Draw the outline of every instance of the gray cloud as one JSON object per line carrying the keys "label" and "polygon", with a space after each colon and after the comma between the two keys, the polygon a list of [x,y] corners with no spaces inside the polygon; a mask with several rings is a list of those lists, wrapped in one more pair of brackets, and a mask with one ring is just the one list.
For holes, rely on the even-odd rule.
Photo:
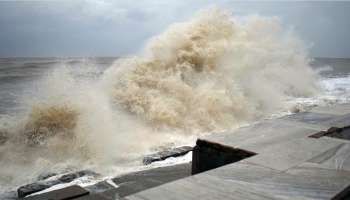
{"label": "gray cloud", "polygon": [[146,0],[133,1],[123,0],[116,1],[100,0],[80,0],[76,1],[20,1],[0,2],[0,57],[15,56],[116,56],[136,53],[150,37],[159,33],[172,23],[185,20],[201,9],[214,5],[231,10],[237,15],[245,15],[258,14],[266,16],[276,16],[280,18],[286,28],[292,28],[303,40],[312,45],[311,52],[313,56],[350,57],[350,41],[347,36],[350,31],[350,12],[350,3],[346,2],[240,2],[224,0],[217,1],[211,0],[170,0],[166,1]]}

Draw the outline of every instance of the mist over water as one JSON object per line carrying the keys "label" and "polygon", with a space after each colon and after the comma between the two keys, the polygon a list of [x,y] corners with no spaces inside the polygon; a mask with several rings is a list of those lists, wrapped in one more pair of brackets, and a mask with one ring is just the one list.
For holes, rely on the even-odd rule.
{"label": "mist over water", "polygon": [[52,69],[32,86],[31,92],[24,95],[21,100],[22,111],[8,118],[2,118],[1,133],[8,137],[8,141],[0,146],[0,186],[4,188],[29,182],[44,172],[91,168],[97,171],[119,173],[131,166],[139,165],[141,156],[158,146],[191,143],[198,135],[236,128],[242,125],[282,112],[292,110],[296,104],[290,103],[291,98],[306,98],[317,96],[321,90],[318,74],[312,70],[307,52],[302,43],[293,33],[283,30],[278,19],[255,16],[237,19],[228,12],[216,8],[198,13],[188,21],[171,25],[167,30],[150,40],[140,55],[119,59],[105,71],[90,65],[80,67],[60,66]]}

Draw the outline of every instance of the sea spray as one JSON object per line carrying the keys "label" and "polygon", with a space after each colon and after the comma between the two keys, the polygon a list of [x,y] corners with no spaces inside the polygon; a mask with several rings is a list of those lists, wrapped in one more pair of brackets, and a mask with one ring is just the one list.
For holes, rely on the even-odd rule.
{"label": "sea spray", "polygon": [[303,97],[312,95],[317,92],[316,76],[309,66],[309,60],[300,40],[291,34],[283,32],[277,18],[249,17],[242,21],[234,18],[227,12],[217,9],[204,11],[188,22],[174,24],[162,34],[152,39],[146,47],[143,55],[127,59],[120,60],[105,73],[109,81],[114,82],[112,93],[116,104],[120,105],[126,110],[139,116],[153,126],[160,127],[164,126],[182,130],[186,133],[212,131],[239,126],[240,123],[258,119],[285,108],[285,100],[290,97]]}
{"label": "sea spray", "polygon": [[91,167],[99,171],[111,167],[118,170],[112,173],[118,173],[122,168],[140,164],[139,155],[155,146],[187,141],[205,132],[215,132],[239,127],[243,123],[248,123],[281,111],[289,109],[286,99],[313,96],[318,90],[316,74],[311,70],[307,53],[300,40],[291,33],[283,31],[278,19],[255,16],[237,19],[228,12],[216,9],[201,12],[188,21],[172,25],[163,33],[151,39],[140,56],[120,59],[101,75],[95,75],[93,67],[82,67],[78,69],[68,66],[58,67],[42,79],[34,88],[34,95],[26,98],[28,108],[25,113],[16,119],[15,124],[6,128],[6,133],[9,137],[8,141],[0,147],[1,164],[0,169],[0,183],[2,187],[21,184],[33,180],[42,172],[71,170]]}

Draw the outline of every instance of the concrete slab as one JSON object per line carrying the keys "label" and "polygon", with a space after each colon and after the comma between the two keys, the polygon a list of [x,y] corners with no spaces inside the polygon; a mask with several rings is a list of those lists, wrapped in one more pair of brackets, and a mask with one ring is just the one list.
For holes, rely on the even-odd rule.
{"label": "concrete slab", "polygon": [[249,163],[245,160],[240,162],[228,165],[178,181],[167,184],[126,197],[131,200],[146,199],[305,199],[330,199],[342,191],[350,182],[349,172],[341,172],[334,170],[303,166],[298,166],[284,172]]}
{"label": "concrete slab", "polygon": [[350,183],[350,174],[349,172],[326,169],[321,168],[313,166],[302,164],[302,165],[292,168],[286,171],[286,173],[276,175],[270,178],[265,179],[261,181],[257,181],[266,189],[270,189],[274,191],[272,192],[277,195],[285,195],[292,196],[296,194],[310,198],[317,199],[331,199],[347,187]]}
{"label": "concrete slab", "polygon": [[300,113],[273,120],[266,120],[254,125],[236,130],[212,135],[200,138],[216,143],[257,153],[257,155],[235,163],[230,164],[190,177],[173,182],[126,197],[128,199],[247,199],[331,199],[350,188],[350,175],[348,169],[350,143],[341,139],[325,138],[309,138],[309,136],[321,130],[326,130],[333,126],[343,127],[350,124],[350,104],[345,107],[339,106],[333,110],[329,108],[317,108],[310,112]]}
{"label": "concrete slab", "polygon": [[296,114],[286,116],[276,120],[277,121],[293,121],[299,123],[299,126],[302,126],[306,128],[310,128],[322,130],[325,130],[331,127],[336,127],[341,128],[350,125],[350,111],[348,112],[350,105],[346,104],[347,105],[339,105],[335,106],[335,110],[330,109],[333,107],[326,108],[328,107],[317,107],[313,110],[309,112],[296,113]]}
{"label": "concrete slab", "polygon": [[262,134],[258,137],[252,138],[238,145],[237,144],[237,148],[247,149],[248,150],[256,152],[259,154],[263,152],[263,151],[271,146],[278,144],[282,145],[289,142],[293,140],[295,140],[308,137],[311,134],[315,132],[316,131],[311,129],[289,125],[285,125],[285,126],[281,124],[278,128],[272,130],[268,128],[269,129],[265,129],[266,133]]}
{"label": "concrete slab", "polygon": [[350,145],[349,143],[345,143],[343,144],[330,149],[327,151],[315,157],[307,162],[314,163],[321,165],[326,168],[338,170],[341,170],[350,171]]}
{"label": "concrete slab", "polygon": [[211,176],[210,176],[203,173],[198,175],[190,177],[185,179],[160,186],[156,188],[150,189],[125,198],[129,200],[148,200],[161,199],[168,200],[166,199],[179,200],[192,200],[190,199],[197,200],[199,199],[204,200],[213,200],[211,199],[219,200],[223,199],[242,200],[242,199],[249,200],[266,200],[279,199],[261,191],[257,191],[251,188],[248,188],[240,184],[221,180],[221,179]]}
{"label": "concrete slab", "polygon": [[207,140],[225,145],[243,149],[254,152],[259,153],[264,149],[270,146],[275,144],[287,142],[295,139],[307,137],[318,131],[314,129],[306,128],[299,126],[296,122],[290,121],[285,121],[267,120],[252,126],[242,128],[232,132],[218,133],[203,138]]}
{"label": "concrete slab", "polygon": [[216,177],[222,179],[220,180],[232,181],[232,180],[250,183],[256,182],[259,180],[266,178],[271,177],[279,173],[282,173],[282,171],[276,170],[262,166],[247,162],[248,161],[244,160],[239,162],[230,164],[205,172],[208,175]]}
{"label": "concrete slab", "polygon": [[333,186],[345,186],[350,185],[350,171],[340,170],[339,170],[328,168],[322,164],[318,164],[307,162],[305,162],[298,166],[291,168],[286,171],[284,171],[288,174],[294,175],[299,177],[300,176],[311,179],[318,179],[320,180],[319,184],[322,181],[328,182],[325,184],[331,184],[333,188]]}
{"label": "concrete slab", "polygon": [[331,123],[329,122],[341,116],[337,115],[324,113],[303,112],[302,112],[294,114],[286,116],[276,120],[279,121],[291,121],[296,122],[297,125],[303,127],[310,128],[318,130],[324,130],[329,128]]}
{"label": "concrete slab", "polygon": [[56,190],[51,191],[46,193],[39,194],[34,196],[30,196],[23,199],[27,200],[63,200],[77,198],[86,195],[87,195],[90,193],[82,187],[75,185],[68,187]]}
{"label": "concrete slab", "polygon": [[118,192],[116,188],[113,189],[111,189],[100,193],[98,194],[109,200],[115,200],[124,199],[122,198],[118,195]]}
{"label": "concrete slab", "polygon": [[123,197],[146,189],[154,187],[176,180],[186,177],[191,176],[191,168],[190,164],[182,164],[178,165],[152,169],[144,171],[137,172],[119,177],[114,178],[113,180],[119,187],[109,191],[110,194],[117,193],[119,197]]}
{"label": "concrete slab", "polygon": [[[108,198],[107,198],[102,195],[98,194],[91,194],[93,195],[88,195],[76,198],[73,199],[75,200],[113,200]],[[112,199],[115,200],[117,199]]]}
{"label": "concrete slab", "polygon": [[288,142],[278,144],[270,146],[261,151],[257,156],[251,157],[246,159],[246,161],[252,163],[278,170],[286,170],[293,167],[298,165],[333,148],[344,143],[334,140],[328,140],[309,138],[299,138],[301,139],[292,140]]}
{"label": "concrete slab", "polygon": [[350,124],[350,114],[346,114],[348,115],[343,115],[333,119],[334,120],[330,120],[328,124],[330,125],[328,126],[338,127],[340,128],[349,126]]}
{"label": "concrete slab", "polygon": [[[310,170],[305,170],[303,174],[295,174],[283,173],[277,174],[271,177],[260,180],[254,183],[247,184],[247,187],[251,187],[259,191],[273,194],[278,197],[282,198],[299,199],[331,199],[339,193],[350,183],[348,178],[338,182],[338,178],[348,174],[338,173],[334,170],[327,173],[323,172],[324,177],[318,174],[321,172],[314,169],[308,169]],[[333,179],[328,179],[333,176]]]}
{"label": "concrete slab", "polygon": [[282,118],[278,119],[273,120],[280,123],[294,123],[292,124],[296,127],[300,127],[308,129],[314,130],[314,132],[323,131],[328,129],[329,128],[329,124],[321,123],[308,123],[301,121],[291,120],[287,118]]}
{"label": "concrete slab", "polygon": [[250,188],[278,198],[287,199],[330,199],[335,196],[343,190],[350,184],[350,176],[349,172],[339,171],[321,168],[314,166],[303,165],[292,168],[286,172],[270,169],[257,165],[253,165],[245,161],[232,164],[206,172],[206,174],[220,178],[223,181],[227,181],[233,184],[240,184],[247,188]]}
{"label": "concrete slab", "polygon": [[335,196],[347,187],[350,183],[350,173],[345,171],[340,171],[319,167],[319,165],[311,165],[303,164],[290,169],[286,171],[280,171],[271,169],[261,166],[252,164],[245,160],[240,162],[228,165],[212,170],[206,172],[206,174],[220,178],[223,181],[228,181],[235,184],[238,183],[247,188],[251,188],[257,191],[272,195],[279,198],[286,199],[330,199]]}

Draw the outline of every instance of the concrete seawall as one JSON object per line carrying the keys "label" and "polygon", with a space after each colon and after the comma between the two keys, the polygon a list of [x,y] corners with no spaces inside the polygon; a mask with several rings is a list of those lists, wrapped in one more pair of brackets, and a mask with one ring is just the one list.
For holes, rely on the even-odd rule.
{"label": "concrete seawall", "polygon": [[[259,123],[230,132],[215,134],[199,139],[193,150],[192,175],[188,173],[188,166],[177,172],[180,179],[175,180],[171,179],[161,182],[161,178],[157,179],[155,174],[150,180],[154,183],[152,187],[146,187],[121,197],[111,190],[101,194],[85,195],[75,199],[123,199],[134,200],[177,199],[181,200],[188,199],[250,199],[308,199],[345,199],[350,198],[350,142],[349,138],[350,132],[350,104],[327,107],[317,107],[308,112],[303,112],[277,119],[265,120]],[[43,199],[38,197],[30,199]],[[167,176],[166,172],[161,176]]]}

